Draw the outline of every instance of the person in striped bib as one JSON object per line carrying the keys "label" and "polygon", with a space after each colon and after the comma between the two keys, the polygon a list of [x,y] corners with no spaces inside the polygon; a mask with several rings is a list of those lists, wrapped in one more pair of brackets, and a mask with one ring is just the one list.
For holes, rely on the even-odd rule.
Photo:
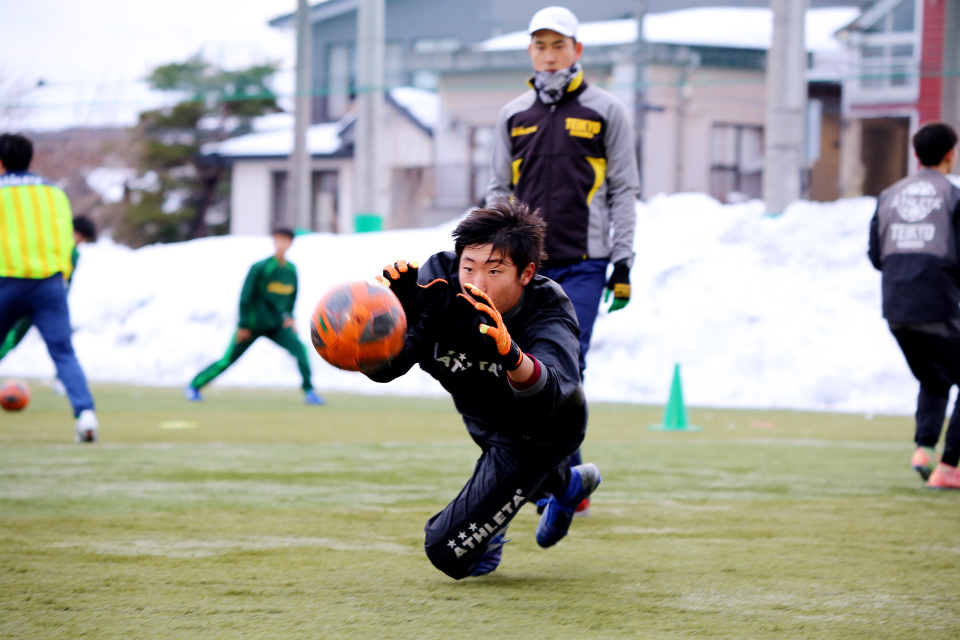
{"label": "person in striped bib", "polygon": [[97,441],[98,423],[94,403],[85,375],[73,349],[65,282],[73,272],[72,254],[75,246],[72,211],[66,193],[43,178],[28,171],[33,158],[33,143],[22,134],[0,134],[0,199],[0,336],[6,336],[16,322],[25,316],[30,316],[46,344],[59,378],[65,386],[75,419],[75,441],[90,443]]}

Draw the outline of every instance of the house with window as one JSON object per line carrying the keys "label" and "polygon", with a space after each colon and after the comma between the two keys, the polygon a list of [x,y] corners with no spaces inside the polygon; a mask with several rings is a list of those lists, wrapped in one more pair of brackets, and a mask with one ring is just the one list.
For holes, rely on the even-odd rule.
{"label": "house with window", "polygon": [[[761,197],[766,97],[766,55],[772,36],[772,12],[762,7],[703,7],[645,15],[646,69],[638,69],[636,52],[637,24],[632,18],[581,23],[580,38],[584,45],[582,63],[587,81],[615,93],[642,122],[640,165],[643,198],[684,191],[705,192],[725,202]],[[440,119],[435,135],[438,181],[436,207],[453,210],[483,198],[489,175],[488,166],[496,117],[504,103],[525,90],[531,71],[526,47],[530,40],[525,29],[484,41],[465,51],[449,55],[442,66],[432,59],[426,61],[439,75]],[[806,197],[830,201],[839,196],[840,78],[844,48],[833,34],[860,14],[856,7],[832,7],[809,10],[806,25],[809,66],[808,126]]]}
{"label": "house with window", "polygon": [[842,83],[844,130],[842,142],[841,178],[845,195],[875,195],[916,168],[910,141],[911,134],[925,123],[940,120],[956,126],[960,123],[960,98],[957,71],[960,66],[960,0],[876,0],[867,7],[859,17],[839,32],[849,51],[851,66]]}
{"label": "house with window", "polygon": [[[587,80],[616,93],[643,124],[641,162],[644,197],[679,191],[702,191],[726,201],[759,196],[762,181],[766,51],[773,26],[767,0],[739,0],[732,9],[729,0],[646,0],[646,67],[638,66],[636,0],[569,0],[564,3],[580,17],[586,49],[583,61]],[[530,72],[525,29],[532,14],[546,4],[541,0],[474,0],[468,4],[440,0],[385,0],[386,84],[389,91],[432,91],[438,106],[424,152],[424,140],[397,109],[388,110],[387,138],[392,198],[385,222],[388,228],[431,225],[453,218],[480,201],[486,188],[493,127],[501,106],[524,89]],[[353,231],[351,122],[356,91],[356,45],[358,0],[326,0],[311,6],[314,128],[311,135],[328,143],[312,152],[314,165],[313,229],[335,231]],[[811,64],[808,196],[826,201],[839,195],[840,84],[833,33],[853,20],[872,0],[809,0],[815,20],[807,25]],[[244,233],[259,233],[286,208],[286,151],[272,147],[267,154],[249,150],[254,137],[207,149],[233,166],[232,228]],[[294,14],[283,14],[269,23],[276,28],[293,30]]]}
{"label": "house with window", "polygon": [[[279,113],[254,120],[252,133],[203,146],[201,152],[207,162],[219,163],[231,169],[230,234],[264,235],[286,217],[289,197],[288,178],[293,142],[293,114]],[[386,94],[384,138],[381,142],[382,164],[390,173],[390,191],[389,202],[392,225],[399,228],[418,226],[422,212],[429,209],[434,198],[432,130],[437,118],[437,99],[434,93],[408,88],[396,88]],[[337,121],[312,125],[307,132],[307,150],[310,156],[312,181],[309,231],[344,233],[358,230],[354,216],[354,162],[353,155],[355,120],[354,112],[348,112]]]}

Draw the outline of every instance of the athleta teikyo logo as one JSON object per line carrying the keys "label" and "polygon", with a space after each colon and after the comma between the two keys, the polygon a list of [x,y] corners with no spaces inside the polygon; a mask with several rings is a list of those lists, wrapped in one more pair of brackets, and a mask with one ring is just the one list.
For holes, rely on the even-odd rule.
{"label": "athleta teikyo logo", "polygon": [[928,217],[931,212],[942,207],[943,199],[937,195],[936,187],[932,183],[925,181],[919,181],[907,185],[895,195],[891,204],[904,223],[891,223],[890,228],[890,240],[898,250],[922,250],[926,243],[934,240],[936,229],[935,225],[930,223],[917,224]]}
{"label": "athleta teikyo logo", "polygon": [[491,517],[491,521],[482,524],[470,523],[465,531],[459,532],[455,538],[448,541],[447,546],[452,549],[458,559],[484,540],[494,534],[508,522],[510,516],[514,515],[526,499],[522,494],[522,489],[516,489],[516,495]]}
{"label": "athleta teikyo logo", "polygon": [[[454,350],[448,350],[446,355],[435,358],[436,362],[443,364],[453,373],[465,371],[473,367],[475,363],[467,359],[467,354],[458,352]],[[479,371],[488,372],[497,377],[499,377],[498,369],[502,366],[493,362],[483,361],[478,361],[477,364]]]}
{"label": "athleta teikyo logo", "polygon": [[937,196],[937,189],[931,182],[919,181],[907,185],[895,195],[891,205],[897,212],[901,219],[909,223],[917,222],[923,220],[933,211],[942,206],[942,198]]}

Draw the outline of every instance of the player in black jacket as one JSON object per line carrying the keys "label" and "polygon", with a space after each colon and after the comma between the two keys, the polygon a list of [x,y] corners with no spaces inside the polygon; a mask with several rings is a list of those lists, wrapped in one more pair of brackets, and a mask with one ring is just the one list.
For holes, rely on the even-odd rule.
{"label": "player in black jacket", "polygon": [[960,405],[956,405],[948,426],[942,458],[938,465],[934,451],[941,435],[951,387],[960,383],[960,219],[960,190],[946,178],[955,167],[958,136],[948,124],[933,123],[924,126],[912,137],[915,151],[922,167],[918,172],[899,181],[880,194],[870,229],[869,256],[873,265],[882,272],[883,315],[900,346],[912,372],[920,383],[916,413],[915,450],[911,465],[933,488],[960,489]]}
{"label": "player in black jacket", "polygon": [[385,268],[383,279],[400,298],[409,323],[402,354],[385,366],[366,374],[373,380],[385,383],[406,373],[415,363],[435,378],[451,394],[470,435],[483,451],[472,476],[457,497],[426,523],[425,550],[433,565],[454,579],[487,574],[499,566],[506,527],[522,505],[539,496],[545,508],[535,536],[540,547],[550,547],[566,535],[576,506],[601,482],[599,470],[591,463],[570,468],[565,462],[584,439],[588,411],[581,386],[578,359],[578,327],[571,303],[557,283],[535,273],[544,254],[544,223],[524,205],[503,200],[470,213],[454,230],[455,252],[435,253],[422,267],[401,261]]}

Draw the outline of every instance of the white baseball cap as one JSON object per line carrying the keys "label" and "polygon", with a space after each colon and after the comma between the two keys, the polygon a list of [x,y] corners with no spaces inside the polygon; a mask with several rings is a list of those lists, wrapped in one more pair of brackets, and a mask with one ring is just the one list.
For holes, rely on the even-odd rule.
{"label": "white baseball cap", "polygon": [[534,14],[529,25],[528,34],[532,34],[540,30],[547,29],[575,39],[577,38],[579,24],[575,15],[568,8],[557,6],[551,6],[540,10]]}

